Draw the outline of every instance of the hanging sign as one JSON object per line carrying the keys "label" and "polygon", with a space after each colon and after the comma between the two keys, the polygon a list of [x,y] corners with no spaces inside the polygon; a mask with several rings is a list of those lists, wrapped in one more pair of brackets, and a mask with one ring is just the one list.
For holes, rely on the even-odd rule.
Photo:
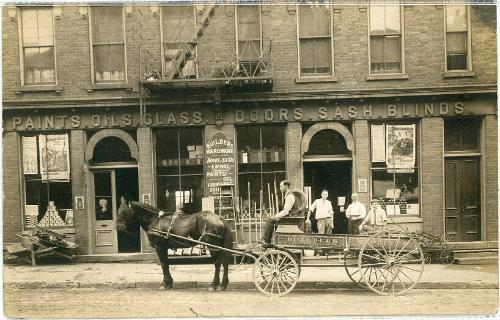
{"label": "hanging sign", "polygon": [[69,166],[69,156],[68,137],[65,133],[61,135],[39,135],[39,150],[41,162],[41,168],[42,180],[69,180],[70,169]]}
{"label": "hanging sign", "polygon": [[225,136],[222,132],[217,132],[212,138],[207,140],[205,146],[205,154],[206,174],[207,188],[209,195],[219,196],[219,189],[221,185],[234,185],[235,177],[234,140]]}
{"label": "hanging sign", "polygon": [[38,174],[38,159],[37,148],[36,137],[22,137],[23,155],[23,170],[24,174]]}
{"label": "hanging sign", "polygon": [[415,161],[415,127],[414,123],[409,125],[386,125],[386,163],[389,173],[398,172],[412,173],[414,171]]}

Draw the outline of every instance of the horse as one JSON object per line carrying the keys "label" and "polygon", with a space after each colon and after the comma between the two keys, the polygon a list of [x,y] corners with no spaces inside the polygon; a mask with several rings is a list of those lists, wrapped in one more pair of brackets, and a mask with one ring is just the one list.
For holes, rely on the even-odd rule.
{"label": "horse", "polygon": [[[225,219],[210,211],[206,211],[190,214],[165,214],[155,207],[134,201],[129,201],[126,206],[120,206],[115,226],[118,231],[129,232],[140,226],[146,233],[151,246],[154,247],[160,261],[163,273],[163,280],[160,286],[160,290],[168,290],[173,288],[173,279],[169,270],[168,249],[186,248],[193,247],[196,243],[174,237],[162,237],[152,231],[154,229],[170,234],[178,235],[185,238],[189,237],[210,244],[224,248],[231,249],[233,243],[231,229],[229,225]],[[229,282],[228,273],[228,266],[231,260],[231,253],[216,249],[209,249],[215,268],[214,276],[209,291],[225,291]],[[224,268],[222,281],[220,281],[220,274],[221,264]]]}

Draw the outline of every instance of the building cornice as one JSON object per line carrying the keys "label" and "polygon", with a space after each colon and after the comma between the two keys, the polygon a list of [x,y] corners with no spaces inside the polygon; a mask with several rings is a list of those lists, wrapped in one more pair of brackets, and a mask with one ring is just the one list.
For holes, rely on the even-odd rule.
{"label": "building cornice", "polygon": [[[332,100],[401,98],[436,96],[441,96],[491,94],[497,94],[497,84],[491,84],[456,86],[425,87],[369,89],[351,90],[336,90],[281,92],[242,93],[220,94],[220,103],[264,102],[323,100]],[[56,101],[38,100],[8,100],[3,102],[3,110],[39,109],[96,108],[138,107],[140,98],[137,93],[132,96],[112,98],[90,98],[60,99]],[[198,95],[187,93],[182,95],[164,97],[158,96],[145,99],[147,106],[167,105],[206,104],[214,104],[214,94],[206,94]]]}

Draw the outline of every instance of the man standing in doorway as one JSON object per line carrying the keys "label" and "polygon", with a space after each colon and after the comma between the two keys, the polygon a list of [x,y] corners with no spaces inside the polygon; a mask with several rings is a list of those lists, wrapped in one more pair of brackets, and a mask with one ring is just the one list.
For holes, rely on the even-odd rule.
{"label": "man standing in doorway", "polygon": [[358,194],[354,192],[351,196],[353,202],[349,205],[346,211],[346,216],[348,220],[348,230],[349,234],[359,234],[359,226],[363,220],[366,216],[366,211],[365,207],[362,203],[358,201]]}
{"label": "man standing in doorway", "polygon": [[328,196],[328,192],[325,188],[321,193],[321,198],[315,200],[309,209],[307,216],[306,223],[310,224],[310,216],[313,210],[316,210],[315,216],[316,216],[318,230],[318,234],[331,234],[334,226],[333,221],[333,208],[331,202],[327,200]]}
{"label": "man standing in doorway", "polygon": [[271,239],[277,223],[280,219],[290,214],[290,212],[294,213],[294,209],[297,209],[298,207],[295,202],[295,197],[293,193],[290,189],[290,181],[285,180],[280,183],[280,190],[285,196],[285,201],[284,206],[282,211],[281,211],[273,217],[268,218],[265,223],[264,235],[262,240],[265,246],[269,246],[271,242]]}

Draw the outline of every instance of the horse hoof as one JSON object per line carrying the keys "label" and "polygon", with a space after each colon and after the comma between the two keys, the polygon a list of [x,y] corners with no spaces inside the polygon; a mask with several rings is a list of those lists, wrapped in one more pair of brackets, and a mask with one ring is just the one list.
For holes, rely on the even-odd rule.
{"label": "horse hoof", "polygon": [[222,286],[218,286],[216,289],[216,291],[226,291],[227,288]]}
{"label": "horse hoof", "polygon": [[213,292],[217,289],[215,288],[212,286],[211,285],[208,289],[209,292]]}
{"label": "horse hoof", "polygon": [[161,285],[159,288],[159,290],[170,290],[172,289],[172,285]]}

